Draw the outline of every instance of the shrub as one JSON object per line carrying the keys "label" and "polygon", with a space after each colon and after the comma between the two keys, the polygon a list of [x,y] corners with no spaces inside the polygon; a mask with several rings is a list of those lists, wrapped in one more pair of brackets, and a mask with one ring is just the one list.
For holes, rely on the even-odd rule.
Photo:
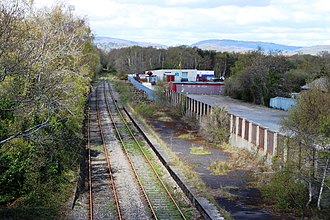
{"label": "shrub", "polygon": [[135,111],[144,116],[150,116],[154,115],[155,112],[157,112],[157,106],[153,103],[139,103],[134,106]]}
{"label": "shrub", "polygon": [[120,81],[117,81],[113,83],[114,86],[116,91],[120,94],[120,98],[119,98],[122,103],[126,103],[130,101],[132,99],[133,95],[133,94],[130,90],[129,86],[124,82]]}
{"label": "shrub", "polygon": [[294,173],[286,171],[282,171],[276,173],[271,177],[270,182],[261,188],[264,198],[269,201],[273,203],[278,208],[287,211],[289,211],[293,209],[297,211],[297,215],[298,214],[302,215],[304,211],[306,204],[308,200],[308,187],[306,183],[301,181]]}
{"label": "shrub", "polygon": [[229,118],[226,112],[226,108],[225,107],[219,108],[220,107],[215,107],[210,115],[207,116],[202,120],[200,128],[200,132],[207,137],[211,143],[218,144],[222,144],[227,143],[230,135],[229,126],[229,122],[230,124]]}

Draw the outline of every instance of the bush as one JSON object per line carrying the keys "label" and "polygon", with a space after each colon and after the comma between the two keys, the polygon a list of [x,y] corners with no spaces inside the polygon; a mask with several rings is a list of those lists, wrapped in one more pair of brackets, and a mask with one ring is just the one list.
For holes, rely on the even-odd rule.
{"label": "bush", "polygon": [[200,128],[200,132],[208,138],[210,142],[216,144],[220,144],[227,143],[230,135],[229,126],[230,121],[226,111],[226,107],[218,108],[220,107],[215,107],[210,115],[207,116],[202,120]]}
{"label": "bush", "polygon": [[268,201],[272,203],[278,208],[287,211],[294,209],[297,214],[303,215],[308,198],[308,187],[306,183],[301,181],[294,173],[286,171],[281,171],[276,173],[271,177],[270,182],[261,188],[264,198]]}
{"label": "bush", "polygon": [[120,81],[117,81],[113,83],[114,86],[116,91],[120,94],[120,98],[119,98],[121,102],[125,104],[126,103],[130,101],[132,99],[133,95],[131,91],[130,90],[129,86],[124,82]]}
{"label": "bush", "polygon": [[154,115],[155,112],[157,112],[157,106],[153,103],[139,103],[134,106],[135,111],[144,116],[150,116]]}

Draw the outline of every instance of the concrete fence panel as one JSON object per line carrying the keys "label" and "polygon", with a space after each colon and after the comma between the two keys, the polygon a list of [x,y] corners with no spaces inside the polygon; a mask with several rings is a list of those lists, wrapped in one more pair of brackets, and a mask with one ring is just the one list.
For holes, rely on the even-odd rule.
{"label": "concrete fence panel", "polygon": [[264,140],[265,133],[265,129],[261,127],[259,127],[259,143],[258,145],[260,149],[264,150],[265,145]]}
{"label": "concrete fence panel", "polygon": [[268,154],[273,155],[274,141],[274,137],[275,133],[271,131],[268,130],[267,133],[267,153],[270,153]]}
{"label": "concrete fence panel", "polygon": [[250,124],[249,121],[245,120],[245,127],[244,138],[245,140],[249,140],[249,135],[250,131],[249,128],[250,130],[249,125]]}

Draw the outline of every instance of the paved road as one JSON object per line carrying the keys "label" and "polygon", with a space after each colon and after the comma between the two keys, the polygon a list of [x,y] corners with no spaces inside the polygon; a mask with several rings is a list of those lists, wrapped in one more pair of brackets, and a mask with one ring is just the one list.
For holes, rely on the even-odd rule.
{"label": "paved road", "polygon": [[243,102],[225,96],[217,95],[219,96],[211,95],[193,95],[191,94],[187,96],[213,106],[227,106],[228,112],[235,115],[240,116],[252,122],[256,123],[273,131],[279,132],[280,128],[280,122],[282,118],[287,116],[288,113],[284,111],[265,107],[248,103]]}

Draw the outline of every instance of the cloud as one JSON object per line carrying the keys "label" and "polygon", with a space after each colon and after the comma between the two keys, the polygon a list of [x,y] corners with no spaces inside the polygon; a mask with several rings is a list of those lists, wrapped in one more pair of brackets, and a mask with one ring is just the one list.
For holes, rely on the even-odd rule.
{"label": "cloud", "polygon": [[[95,34],[132,40],[149,40],[153,42],[172,45],[183,44],[191,44],[197,41],[213,38],[221,39],[226,38],[240,40],[252,40],[271,41],[277,43],[285,43],[295,45],[302,45],[323,44],[328,43],[330,15],[330,4],[325,0],[310,1],[304,0],[189,0],[162,0],[158,1],[150,0],[67,0],[68,4],[75,5],[75,13],[88,16],[89,22]],[[36,2],[45,0],[35,0]]]}
{"label": "cloud", "polygon": [[143,5],[152,5],[160,7],[176,7],[197,8],[211,8],[230,5],[237,6],[265,6],[269,4],[271,0],[157,0],[159,1],[151,0],[114,0],[118,3],[130,4]]}

